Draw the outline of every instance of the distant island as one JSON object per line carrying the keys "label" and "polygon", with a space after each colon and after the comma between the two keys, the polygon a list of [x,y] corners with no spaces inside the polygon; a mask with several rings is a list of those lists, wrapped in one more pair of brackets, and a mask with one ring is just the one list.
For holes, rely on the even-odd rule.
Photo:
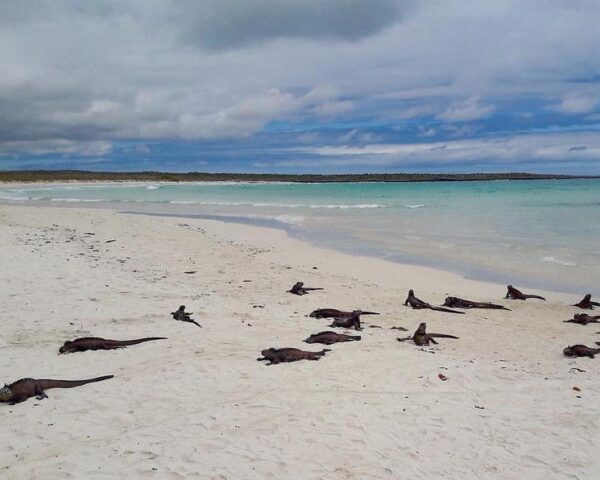
{"label": "distant island", "polygon": [[258,182],[334,183],[367,182],[417,182],[440,181],[449,182],[458,181],[530,180],[600,178],[599,176],[540,174],[514,172],[508,173],[431,174],[415,173],[339,174],[273,174],[251,173],[211,173],[195,172],[181,173],[146,171],[140,172],[101,172],[74,170],[21,170],[17,171],[0,171],[0,182],[32,182],[95,181],[114,181],[118,182],[135,181],[172,182],[217,182],[221,181]]}

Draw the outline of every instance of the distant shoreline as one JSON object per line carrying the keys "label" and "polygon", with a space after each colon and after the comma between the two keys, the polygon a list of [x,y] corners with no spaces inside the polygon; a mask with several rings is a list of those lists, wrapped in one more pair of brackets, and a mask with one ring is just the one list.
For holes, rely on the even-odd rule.
{"label": "distant shoreline", "polygon": [[587,176],[583,175],[538,174],[517,172],[509,173],[432,174],[406,173],[372,174],[266,174],[244,173],[206,173],[200,172],[178,173],[148,171],[150,172],[101,172],[70,170],[22,170],[18,171],[0,171],[0,183],[68,182],[72,181],[81,182],[100,182],[104,181],[125,182],[129,181],[180,182],[218,182],[222,181],[235,182],[282,182],[305,183],[347,183],[370,182],[398,183],[407,182],[427,182],[431,181],[444,182],[469,181],[524,180],[597,179],[600,175]]}

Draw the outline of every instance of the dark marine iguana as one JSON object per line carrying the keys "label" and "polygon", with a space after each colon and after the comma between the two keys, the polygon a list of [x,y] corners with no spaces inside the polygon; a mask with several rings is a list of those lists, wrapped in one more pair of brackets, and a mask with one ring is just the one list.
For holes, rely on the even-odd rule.
{"label": "dark marine iguana", "polygon": [[108,350],[117,349],[150,341],[165,339],[165,337],[149,337],[132,340],[126,340],[124,341],[105,339],[97,337],[82,337],[71,341],[67,341],[59,348],[59,354],[81,352],[89,350]]}
{"label": "dark marine iguana", "polygon": [[321,290],[325,290],[322,288],[304,287],[304,283],[302,282],[298,282],[287,292],[297,295],[301,296],[307,294],[311,291]]}
{"label": "dark marine iguana", "polygon": [[261,353],[262,357],[256,359],[259,361],[267,360],[270,362],[265,365],[270,365],[282,363],[293,362],[303,360],[313,360],[317,361],[328,352],[331,350],[327,349],[324,349],[318,352],[311,352],[293,348],[281,348],[277,349],[272,347],[271,348],[262,350]]}
{"label": "dark marine iguana", "polygon": [[342,311],[337,309],[327,308],[315,310],[309,314],[310,317],[315,318],[348,318],[357,313],[360,315],[379,315],[379,312],[363,311],[358,309],[351,312],[347,311]]}
{"label": "dark marine iguana", "polygon": [[598,320],[600,319],[600,315],[598,316],[590,316],[586,314],[574,314],[574,315],[573,319],[562,321],[565,323],[574,323],[582,325],[586,325],[590,323],[600,323]]}
{"label": "dark marine iguana", "polygon": [[563,354],[568,357],[588,357],[593,359],[596,354],[600,353],[600,348],[591,348],[581,344],[569,346],[563,349]]}
{"label": "dark marine iguana", "polygon": [[350,317],[346,317],[334,318],[333,322],[328,326],[335,328],[339,328],[354,329],[358,331],[362,330],[361,326],[360,317],[360,311],[353,311]]}
{"label": "dark marine iguana", "polygon": [[23,402],[29,398],[35,396],[39,401],[44,398],[48,398],[45,391],[52,388],[72,388],[95,382],[99,382],[105,380],[113,378],[113,374],[90,379],[73,381],[65,380],[37,379],[27,378],[20,379],[9,385],[6,385],[0,389],[0,402],[7,402],[11,405]]}
{"label": "dark marine iguana", "polygon": [[446,308],[433,306],[421,300],[414,295],[414,291],[410,288],[407,299],[405,300],[404,305],[406,306],[410,305],[414,309],[430,309],[436,311],[444,312],[449,313],[463,314],[466,312],[452,310]]}
{"label": "dark marine iguana", "polygon": [[543,297],[538,295],[534,295],[524,294],[520,291],[511,285],[507,285],[507,293],[505,297],[507,299],[525,300],[529,298],[539,299],[542,300],[547,300]]}
{"label": "dark marine iguana", "polygon": [[329,345],[340,342],[360,341],[362,336],[353,336],[344,334],[340,334],[335,332],[329,331],[324,331],[312,335],[303,341],[310,344],[314,343],[318,343],[322,344]]}
{"label": "dark marine iguana", "polygon": [[584,295],[586,296],[578,303],[571,306],[576,306],[583,309],[593,309],[595,305],[596,306],[600,306],[600,303],[598,302],[591,301],[591,294],[587,293],[589,294]]}
{"label": "dark marine iguana", "polygon": [[433,338],[446,338],[457,339],[460,338],[452,335],[432,333],[426,333],[426,323],[422,322],[412,336],[403,338],[397,338],[398,342],[399,341],[413,340],[416,345],[419,346],[429,345],[430,343],[439,344]]}
{"label": "dark marine iguana", "polygon": [[457,297],[446,297],[445,301],[443,306],[454,308],[460,308],[469,309],[473,308],[488,309],[496,309],[511,310],[503,306],[497,304],[482,302],[477,302],[459,298]]}
{"label": "dark marine iguana", "polygon": [[192,315],[192,312],[185,312],[185,306],[181,305],[175,312],[171,312],[171,314],[175,320],[191,323],[195,324],[196,325],[201,328],[202,328],[200,324],[198,324],[195,320],[191,319],[190,315]]}

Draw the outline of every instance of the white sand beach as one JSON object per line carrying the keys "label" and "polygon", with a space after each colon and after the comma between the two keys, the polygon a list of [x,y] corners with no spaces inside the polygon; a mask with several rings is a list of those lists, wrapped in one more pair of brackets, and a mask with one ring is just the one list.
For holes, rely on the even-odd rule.
{"label": "white sand beach", "polygon": [[[47,399],[1,406],[0,478],[10,479],[98,479],[102,478],[159,479],[470,479],[587,479],[600,477],[600,380],[600,359],[565,359],[561,349],[576,342],[594,346],[600,327],[562,323],[580,310],[570,305],[583,297],[525,289],[549,300],[503,301],[507,286],[468,280],[448,272],[344,254],[311,246],[276,230],[214,221],[121,214],[111,210],[2,205],[0,209],[1,380],[9,383],[21,377],[79,379],[113,374],[113,379],[72,389],[49,389]],[[274,346],[320,350],[322,346],[302,343],[307,336],[328,329],[329,321],[306,317],[312,310],[323,307],[375,310],[382,315],[363,317],[362,341],[334,345],[323,359],[270,366],[256,360],[262,349]],[[505,304],[513,311],[472,310],[463,315],[413,310],[402,305],[411,287],[421,299],[439,305],[447,295]],[[168,339],[117,350],[56,355],[64,340],[85,336],[125,339],[162,335]],[[421,321],[427,321],[428,331],[456,335],[459,339],[440,339],[437,346],[422,348],[395,339],[412,333]],[[203,328],[173,320],[169,314],[183,303]],[[299,280],[326,290],[299,297],[285,292]],[[393,326],[407,327],[407,333],[389,329]]]}

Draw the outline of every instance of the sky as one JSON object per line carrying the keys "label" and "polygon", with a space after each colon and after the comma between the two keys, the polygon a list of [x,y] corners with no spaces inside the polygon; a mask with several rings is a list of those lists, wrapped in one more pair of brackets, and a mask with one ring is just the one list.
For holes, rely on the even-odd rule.
{"label": "sky", "polygon": [[123,0],[90,1],[45,0],[0,0],[0,169],[160,170],[165,171],[320,173],[395,172],[490,172],[523,171],[545,173],[600,174],[600,2],[596,0]]}

